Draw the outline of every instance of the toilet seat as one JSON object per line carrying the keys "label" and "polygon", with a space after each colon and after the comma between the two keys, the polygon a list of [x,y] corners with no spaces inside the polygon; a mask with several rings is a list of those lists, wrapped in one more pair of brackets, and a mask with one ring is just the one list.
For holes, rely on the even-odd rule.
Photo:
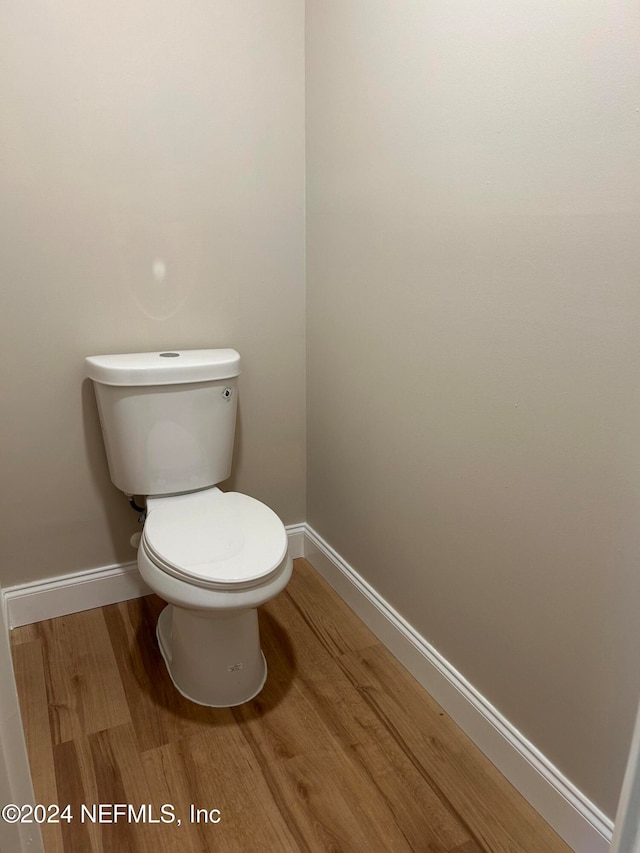
{"label": "toilet seat", "polygon": [[287,535],[281,520],[270,508],[250,497],[236,492],[223,493],[217,487],[189,494],[149,499],[147,516],[140,545],[155,565],[169,574],[194,585],[225,590],[231,590],[255,586],[267,581],[278,572],[287,556]]}

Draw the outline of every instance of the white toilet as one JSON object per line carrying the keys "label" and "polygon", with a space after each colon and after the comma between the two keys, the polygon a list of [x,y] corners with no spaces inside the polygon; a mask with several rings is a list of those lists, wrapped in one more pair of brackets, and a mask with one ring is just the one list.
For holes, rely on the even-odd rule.
{"label": "white toilet", "polygon": [[146,496],[146,517],[138,552],[138,569],[149,587],[169,603],[160,615],[157,628],[158,643],[174,685],[189,700],[212,707],[231,707],[247,701],[259,693],[266,681],[267,667],[260,647],[257,608],[283,590],[292,574],[286,531],[278,516],[261,502],[240,493],[221,491],[215,486],[230,475],[237,405],[237,378],[240,372],[240,356],[233,348],[95,356],[85,359],[87,377],[93,379],[112,482],[128,496]]}

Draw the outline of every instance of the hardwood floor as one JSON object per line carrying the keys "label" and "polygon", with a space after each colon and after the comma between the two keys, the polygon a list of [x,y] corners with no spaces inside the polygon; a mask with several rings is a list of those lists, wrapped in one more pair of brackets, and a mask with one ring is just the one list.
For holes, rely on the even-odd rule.
{"label": "hardwood floor", "polygon": [[[296,560],[294,575],[286,591],[260,610],[261,636],[270,674],[259,697],[235,709],[209,709],[192,704],[176,692],[166,672],[155,641],[155,622],[164,602],[152,596],[15,629],[12,635],[14,663],[37,802],[71,806],[72,821],[43,825],[46,853],[236,853],[308,851],[391,853],[568,853],[566,846],[304,560]],[[129,803],[147,823],[120,818],[114,823],[93,823],[80,809],[98,804]],[[174,823],[148,823],[173,816]],[[161,814],[163,803],[174,807]]]}

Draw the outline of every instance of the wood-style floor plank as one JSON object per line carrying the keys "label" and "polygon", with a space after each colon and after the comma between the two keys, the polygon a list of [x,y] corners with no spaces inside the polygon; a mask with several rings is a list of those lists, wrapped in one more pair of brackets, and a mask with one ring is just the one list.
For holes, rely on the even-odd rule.
{"label": "wood-style floor plank", "polygon": [[368,704],[422,776],[455,813],[459,821],[473,834],[473,839],[480,848],[497,853],[543,853],[554,848],[559,839],[497,770],[456,725],[381,645],[340,657],[340,663],[356,688],[366,695]]}
{"label": "wood-style floor plank", "polygon": [[[124,802],[138,809],[147,803],[156,821],[163,803],[174,807],[174,823],[121,821],[100,825],[75,821],[45,829],[45,853],[298,853],[565,853],[570,850],[555,834],[304,560],[298,560],[288,589],[260,610],[261,637],[269,669],[267,684],[257,698],[234,709],[209,709],[191,703],[175,691],[156,644],[155,624],[164,603],[152,596],[18,629],[12,639],[15,669],[37,801],[71,805],[75,815],[83,804]],[[220,823],[190,822],[191,809],[220,810]]]}
{"label": "wood-style floor plank", "polygon": [[318,584],[319,576],[306,560],[299,560],[294,578],[287,588],[286,593],[298,609],[303,619],[322,644],[328,656],[332,656],[378,644],[377,638],[351,610],[330,586],[323,582]]}
{"label": "wood-style floor plank", "polygon": [[[55,772],[44,667],[42,644],[38,639],[22,641],[12,649],[13,662],[18,695],[23,698],[21,705],[21,713],[34,789],[37,796],[37,802],[44,804],[58,804],[58,795]],[[64,853],[61,824],[50,823],[42,826],[43,839],[47,853]],[[28,701],[24,701],[24,697],[28,697]]]}
{"label": "wood-style floor plank", "polygon": [[[65,853],[76,850],[88,853],[102,853],[98,841],[98,833],[95,826],[82,820],[82,805],[97,802],[89,786],[85,785],[86,775],[86,767],[79,753],[82,747],[78,740],[63,741],[54,746],[54,757],[57,788],[57,796],[54,801],[62,808],[70,807],[71,820],[61,822],[61,827]],[[36,787],[35,792],[37,801],[42,802],[41,795]],[[45,853],[49,852],[45,842]]]}
{"label": "wood-style floor plank", "polygon": [[[469,840],[470,834],[455,816],[447,802],[441,799],[408,758],[404,750],[360,695],[354,692],[341,670],[337,669],[334,677],[304,687],[312,696],[336,742],[341,744],[343,761],[355,767],[361,780],[361,787],[379,812],[388,809],[412,850],[450,850]],[[410,796],[398,797],[398,779],[402,779],[404,791],[410,792]]]}
{"label": "wood-style floor plank", "polygon": [[[251,849],[295,853],[300,849],[294,831],[273,787],[268,784],[269,772],[263,766],[259,771],[254,753],[237,725],[225,731],[216,731],[213,737],[201,734],[145,753],[143,759],[147,776],[155,801],[173,802],[183,823],[164,835],[170,842],[171,853],[198,853],[202,850],[242,853]],[[203,818],[187,826],[192,806],[195,812],[218,810],[221,814],[212,816],[216,823]]]}
{"label": "wood-style floor plank", "polygon": [[103,613],[100,608],[38,623],[38,633],[45,651],[45,668],[51,725],[55,744],[71,740],[83,734],[101,730],[130,720],[130,715],[113,651],[107,632]]}
{"label": "wood-style floor plank", "polygon": [[[308,752],[272,766],[271,787],[278,791],[291,822],[295,825],[302,850],[328,850],[345,853],[351,850],[367,850],[371,847],[364,824],[352,810],[351,787],[347,784],[345,768],[338,755],[330,750]],[[382,824],[378,823],[374,829],[378,832],[376,843],[384,842],[388,849],[396,849],[401,853],[405,853],[407,846],[396,847],[397,837],[391,838],[379,832]]]}
{"label": "wood-style floor plank", "polygon": [[104,853],[111,850],[115,853],[151,853],[164,845],[164,824],[156,824],[153,820],[161,820],[161,811],[158,804],[154,803],[145,775],[132,725],[126,724],[91,734],[88,738],[96,782],[97,802],[111,804],[133,804],[136,815],[123,820],[117,814],[112,817],[113,822],[97,824]]}

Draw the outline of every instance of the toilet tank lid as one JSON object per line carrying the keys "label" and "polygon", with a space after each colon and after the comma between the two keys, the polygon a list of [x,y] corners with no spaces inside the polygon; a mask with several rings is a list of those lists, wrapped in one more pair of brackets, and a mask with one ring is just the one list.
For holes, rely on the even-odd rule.
{"label": "toilet tank lid", "polygon": [[208,381],[236,377],[240,372],[240,355],[236,350],[228,348],[188,350],[169,350],[153,352],[91,356],[85,359],[85,370],[88,377],[98,383],[117,386],[135,386],[168,385]]}

